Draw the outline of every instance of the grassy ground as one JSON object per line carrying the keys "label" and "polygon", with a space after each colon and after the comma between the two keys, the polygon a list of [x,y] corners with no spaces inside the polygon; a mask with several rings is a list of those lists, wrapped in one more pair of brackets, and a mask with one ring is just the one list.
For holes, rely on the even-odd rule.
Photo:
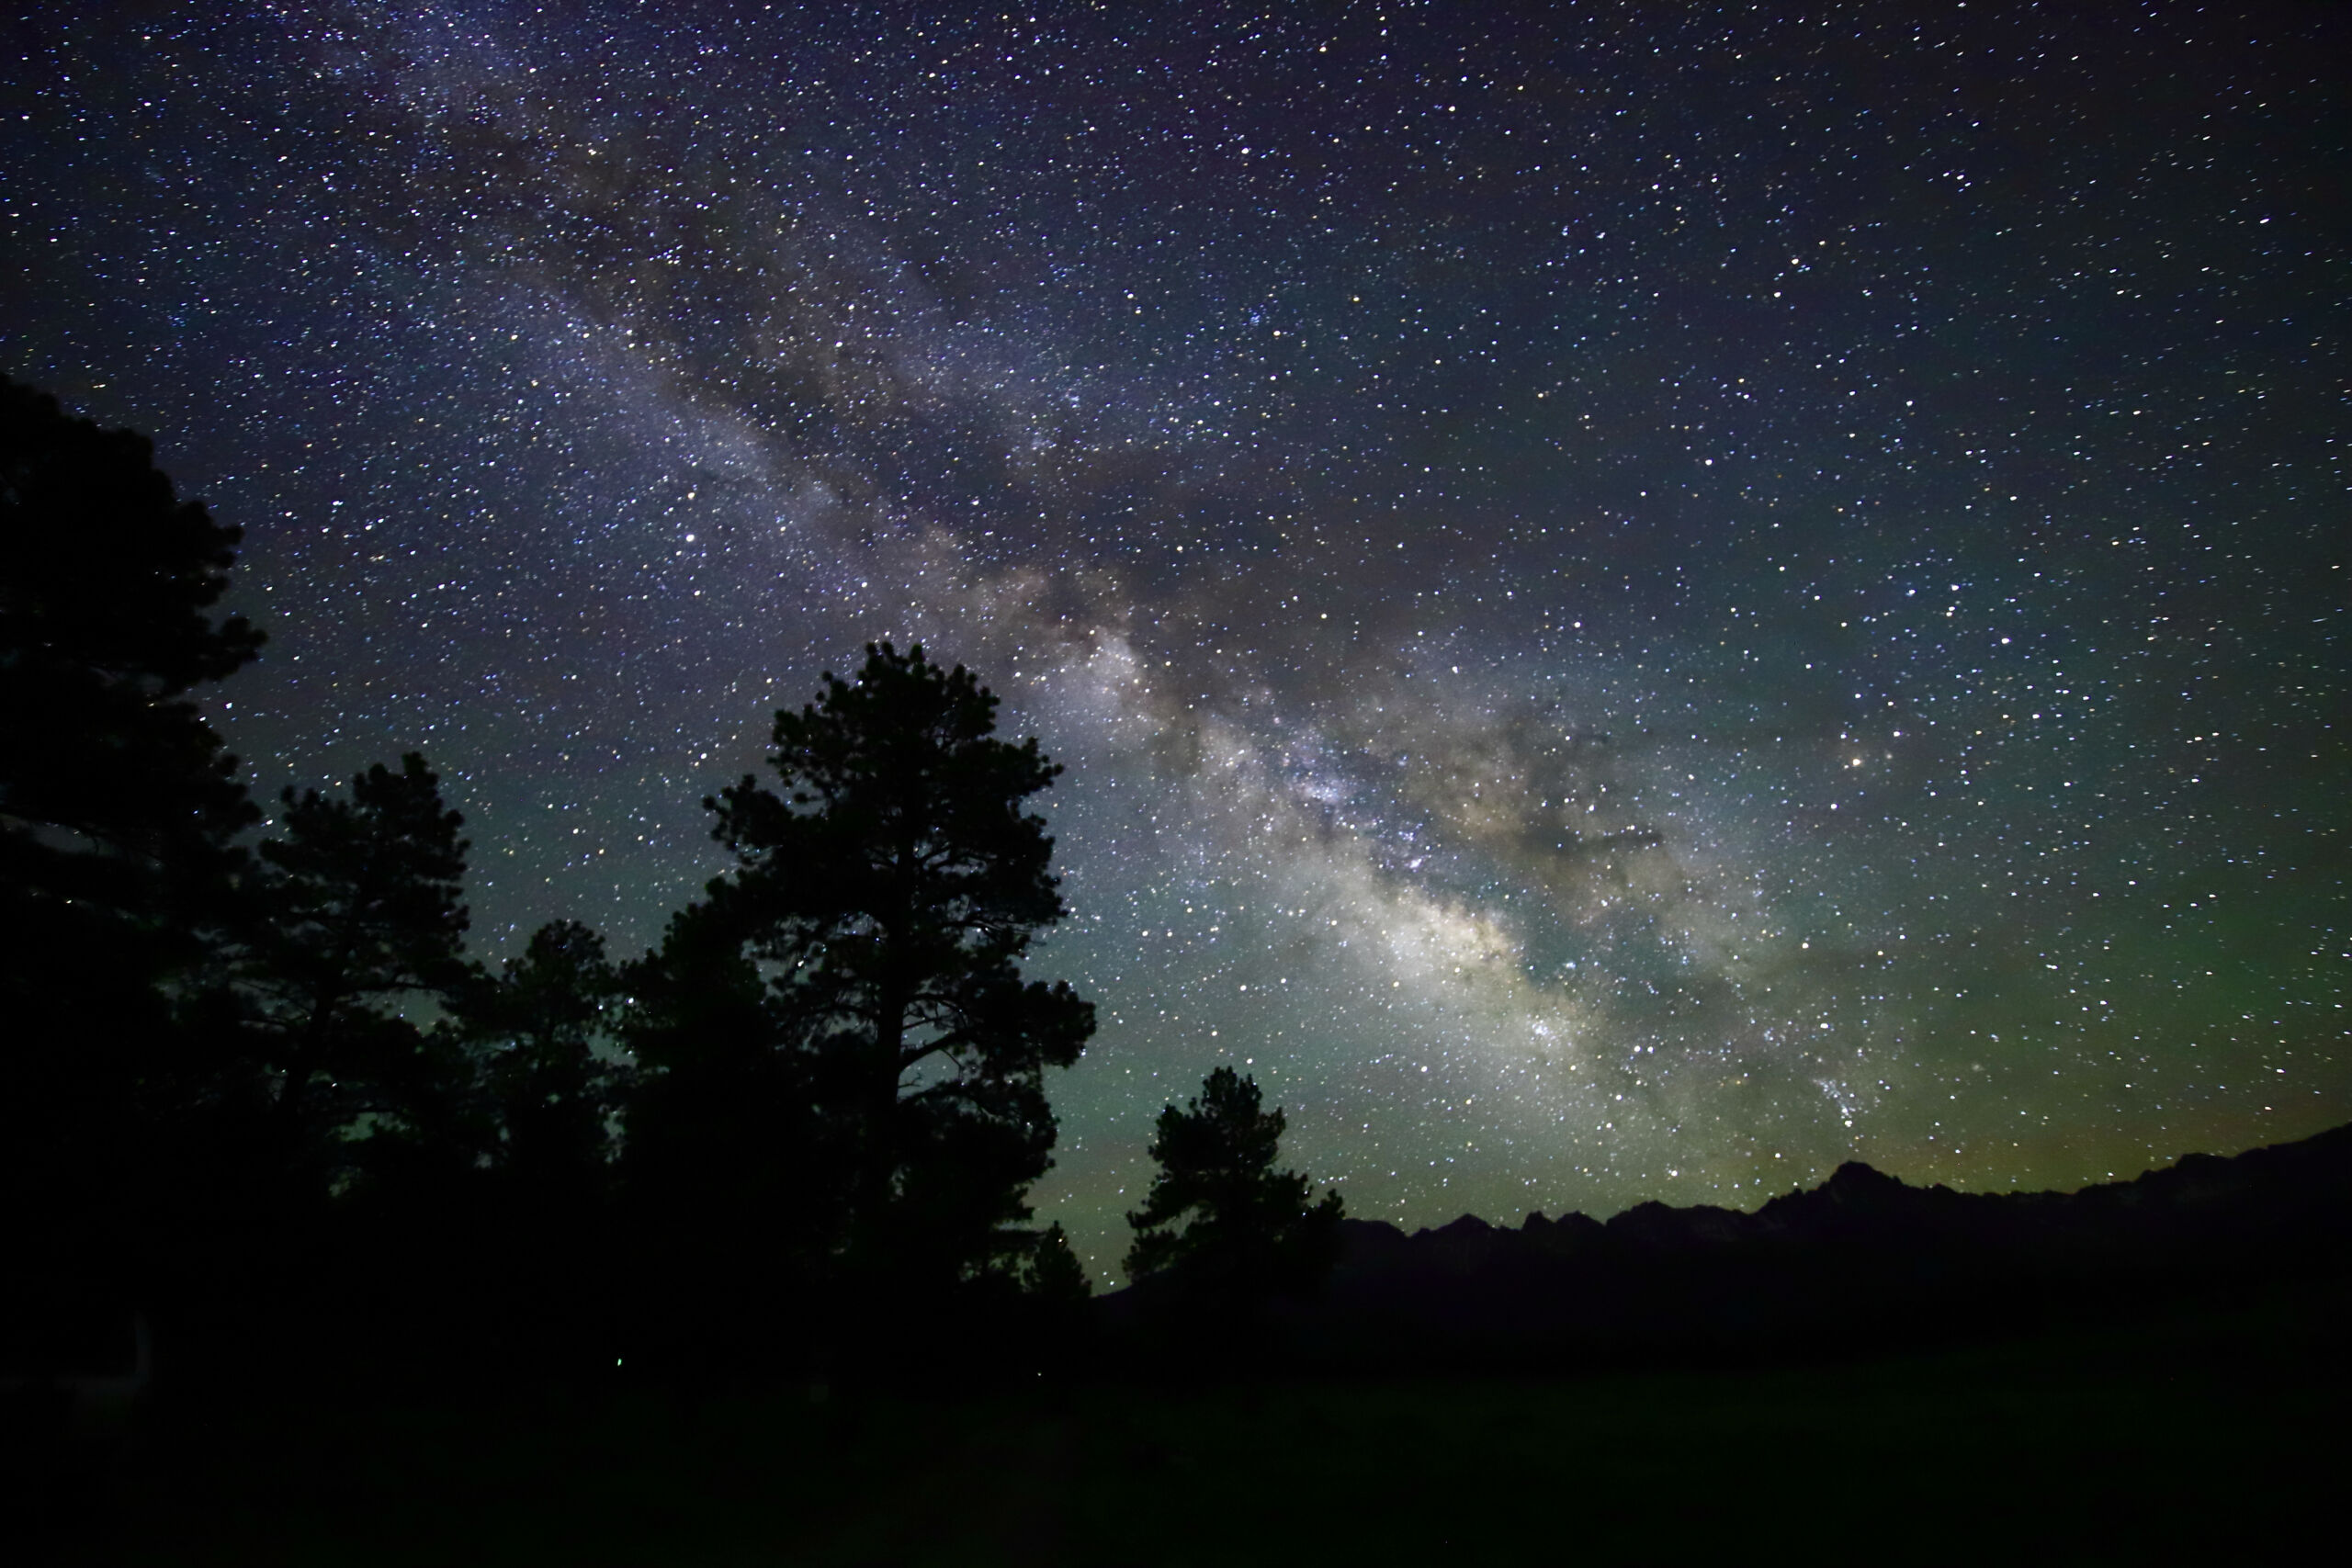
{"label": "grassy ground", "polygon": [[2335,1529],[2344,1477],[2346,1292],[2335,1290],[2174,1314],[2112,1332],[2063,1334],[1938,1355],[1767,1370],[1658,1372],[1527,1382],[1416,1379],[1223,1387],[1091,1388],[937,1402],[869,1396],[684,1402],[647,1393],[535,1407],[235,1416],[157,1433],[107,1506],[51,1528],[36,1546],[60,1561],[241,1564],[503,1563],[1181,1564],[1817,1559],[1824,1562],[2183,1561],[2192,1553],[2263,1558],[2313,1527]]}

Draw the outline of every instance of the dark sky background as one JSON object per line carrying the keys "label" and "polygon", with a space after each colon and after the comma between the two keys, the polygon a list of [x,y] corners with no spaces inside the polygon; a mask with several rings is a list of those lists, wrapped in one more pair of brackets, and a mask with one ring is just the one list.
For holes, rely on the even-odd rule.
{"label": "dark sky background", "polygon": [[1285,1152],[1365,1214],[1416,1224],[1664,1201],[1748,1207],[1857,1156],[1913,1181],[2064,1187],[2313,1132],[2352,1116],[2346,867],[2346,9],[2050,6],[1030,7],[285,4],[17,9],[0,103],[1,370],[156,437],[165,467],[247,535],[235,599],[273,637],[216,708],[265,795],[422,748],[470,821],[477,952],[495,958],[546,919],[583,918],[633,953],[719,864],[699,796],[759,762],[771,715],[885,635],[975,666],[1069,772],[1046,799],[1076,917],[1036,958],[1100,1002],[1098,1042],[1052,1089],[1063,1143],[1037,1199],[1110,1277],[1156,1111],[1220,1061],[1244,1062],[1291,1116]]}

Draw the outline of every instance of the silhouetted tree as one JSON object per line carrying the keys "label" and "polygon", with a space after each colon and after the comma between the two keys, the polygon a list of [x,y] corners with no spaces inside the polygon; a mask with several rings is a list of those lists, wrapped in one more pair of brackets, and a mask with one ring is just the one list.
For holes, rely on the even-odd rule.
{"label": "silhouetted tree", "polygon": [[1171,1103],[1161,1111],[1148,1153],[1160,1165],[1142,1208],[1125,1216],[1137,1234],[1125,1260],[1129,1274],[1138,1280],[1166,1271],[1175,1271],[1195,1290],[1244,1304],[1268,1293],[1312,1289],[1336,1261],[1343,1202],[1334,1190],[1313,1201],[1311,1182],[1300,1174],[1273,1168],[1285,1118],[1280,1109],[1264,1112],[1254,1079],[1220,1066],[1205,1078],[1202,1094],[1180,1109]]}
{"label": "silhouetted tree", "polygon": [[474,973],[447,999],[451,1018],[437,1028],[433,1046],[458,1038],[460,1052],[434,1052],[428,1064],[458,1074],[434,1093],[459,1107],[444,1137],[396,1146],[401,1161],[377,1163],[366,1195],[371,1247],[406,1258],[421,1286],[397,1315],[398,1337],[438,1364],[496,1367],[506,1375],[610,1368],[623,1299],[614,1174],[614,1123],[632,1075],[614,1049],[621,982],[595,931],[565,919],[542,926],[496,977]]}
{"label": "silhouetted tree", "polygon": [[84,1227],[94,1212],[123,1207],[142,1167],[164,1158],[157,1127],[210,1092],[206,1061],[189,1047],[180,1003],[195,988],[225,907],[223,889],[239,859],[232,837],[257,818],[230,757],[188,694],[252,660],[262,637],[241,616],[217,621],[208,612],[222,594],[240,531],[216,524],[200,503],[177,500],[146,438],[66,416],[52,398],[3,379],[0,383],[0,1055],[10,1107],[0,1134],[0,1178],[20,1255],[36,1228]]}
{"label": "silhouetted tree", "polygon": [[472,1052],[496,1135],[491,1153],[492,1167],[526,1187],[552,1190],[599,1188],[612,1150],[612,1126],[629,1077],[624,1065],[600,1047],[609,1041],[621,983],[598,933],[577,921],[548,923],[534,933],[523,955],[506,961],[500,977],[481,979],[459,992],[453,1007]]}
{"label": "silhouetted tree", "polygon": [[[700,1119],[751,1145],[733,1154],[801,1177],[795,1214],[810,1257],[861,1281],[865,1292],[929,1291],[983,1274],[1017,1272],[1038,1260],[1024,1189],[1047,1168],[1056,1127],[1043,1091],[1043,1069],[1074,1062],[1093,1028],[1092,1008],[1064,986],[1023,981],[1017,964],[1035,933],[1064,916],[1042,820],[1021,807],[1058,773],[1030,739],[1017,746],[994,738],[996,700],[967,673],[874,645],[854,683],[828,675],[819,702],[775,718],[778,793],[748,777],[707,803],[740,865],[683,915],[632,979],[641,1012],[631,1041],[654,1074],[629,1124],[633,1157],[652,1168],[686,1150]],[[741,1126],[721,1102],[731,1084],[751,1102],[802,1108]]]}
{"label": "silhouetted tree", "polygon": [[255,902],[260,916],[250,936],[240,977],[250,1001],[253,1055],[271,1092],[270,1130],[283,1156],[323,1177],[339,1172],[354,1151],[348,1135],[363,1122],[378,1138],[451,1150],[484,1141],[460,1043],[451,1030],[424,1030],[401,1009],[446,998],[466,987],[473,975],[461,953],[469,916],[460,899],[467,843],[457,835],[463,818],[442,804],[436,776],[412,752],[397,773],[378,763],[354,778],[347,799],[287,788],[276,837],[261,845]]}
{"label": "silhouetted tree", "polygon": [[826,1274],[838,1243],[848,1180],[838,1150],[827,1150],[814,1103],[808,1056],[772,998],[747,933],[706,901],[673,915],[660,946],[626,970],[623,1039],[642,1067],[627,1104],[620,1168],[635,1256],[625,1282],[634,1292],[635,1344],[641,1362],[743,1364],[747,1347],[804,1344],[809,1335],[810,1291]]}
{"label": "silhouetted tree", "polygon": [[1028,1294],[1050,1301],[1080,1302],[1091,1295],[1092,1282],[1073,1250],[1064,1228],[1057,1221],[1041,1232],[1022,1268],[1022,1284]]}

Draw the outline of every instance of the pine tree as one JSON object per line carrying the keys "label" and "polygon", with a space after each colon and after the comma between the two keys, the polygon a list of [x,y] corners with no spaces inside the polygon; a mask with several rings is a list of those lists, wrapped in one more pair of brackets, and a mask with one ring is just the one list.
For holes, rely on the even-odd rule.
{"label": "pine tree", "polygon": [[206,724],[192,694],[250,661],[263,639],[242,617],[214,618],[240,532],[215,523],[201,504],[178,499],[144,437],[66,416],[52,398],[1,378],[0,385],[0,1069],[8,1089],[0,1130],[0,1197],[20,1255],[36,1233],[111,1232],[120,1251],[125,1211],[149,1212],[140,1171],[173,1160],[164,1133],[218,1089],[184,1014],[215,947],[239,853],[233,837],[258,817],[219,737]]}
{"label": "pine tree", "polygon": [[624,1043],[641,1067],[627,1102],[619,1170],[633,1259],[621,1282],[630,1291],[635,1364],[708,1370],[757,1365],[763,1348],[808,1343],[823,1332],[811,1319],[813,1289],[828,1279],[840,1242],[848,1180],[818,1118],[807,1053],[771,994],[750,932],[703,900],[673,916],[659,947],[625,970]]}
{"label": "pine tree", "polygon": [[363,1122],[381,1135],[452,1145],[480,1139],[460,1126],[474,1111],[462,1050],[450,1032],[424,1030],[402,1008],[449,998],[473,980],[461,949],[469,917],[460,897],[467,844],[458,834],[463,818],[442,804],[437,779],[420,756],[411,752],[397,773],[378,763],[354,778],[347,799],[286,789],[277,836],[261,845],[255,921],[239,976],[252,1005],[250,1049],[272,1093],[270,1122],[282,1153],[323,1175],[338,1171],[349,1151],[348,1134]]}
{"label": "pine tree", "polygon": [[610,1125],[627,1087],[627,1068],[606,1050],[621,984],[599,934],[577,921],[551,921],[534,933],[522,955],[507,961],[497,979],[483,977],[458,993],[454,1009],[470,1048],[495,1128],[492,1165],[525,1187],[549,1190],[599,1187],[611,1153]]}
{"label": "pine tree", "polygon": [[241,615],[218,622],[208,612],[224,592],[241,531],[215,524],[202,503],[178,500],[145,437],[64,416],[54,399],[0,378],[0,527],[10,543],[0,561],[0,799],[11,889],[59,889],[147,918],[160,907],[163,891],[148,885],[164,872],[205,872],[232,836],[257,818],[235,767],[187,694],[233,672],[254,657],[263,638]]}
{"label": "pine tree", "polygon": [[1039,1234],[1030,1255],[1023,1266],[1021,1284],[1028,1294],[1048,1302],[1082,1303],[1092,1293],[1092,1285],[1062,1225],[1057,1221]]}
{"label": "pine tree", "polygon": [[[620,1288],[614,1126],[632,1075],[615,1049],[621,982],[598,933],[575,920],[543,925],[495,976],[474,975],[450,999],[454,1033],[464,1042],[457,1082],[466,1101],[453,1150],[414,1149],[373,1216],[404,1242],[414,1277],[438,1285],[422,1292],[402,1325],[436,1324],[450,1353],[513,1373],[534,1366],[575,1371],[611,1360],[628,1292]],[[462,1277],[464,1311],[451,1317],[446,1280]],[[477,1163],[460,1169],[446,1153],[469,1154]]]}
{"label": "pine tree", "polygon": [[[773,758],[780,793],[748,777],[707,803],[740,864],[680,919],[639,976],[653,1026],[639,1029],[639,1050],[660,1073],[648,1088],[649,1107],[692,1099],[692,1081],[735,1075],[801,1101],[808,1115],[777,1119],[775,1136],[817,1174],[804,1209],[826,1222],[815,1250],[872,1288],[925,1291],[1018,1265],[1035,1247],[1023,1192],[1047,1168],[1056,1127],[1044,1094],[1043,1069],[1074,1063],[1093,1028],[1093,1009],[1063,985],[1023,981],[1017,965],[1035,936],[1067,913],[1048,868],[1052,841],[1023,804],[1058,774],[1032,739],[1017,746],[994,738],[996,700],[967,673],[874,645],[854,683],[828,675],[819,702],[776,716]],[[718,1034],[674,1026],[695,1010],[723,1023]],[[681,1129],[648,1132],[674,1146]],[[704,976],[691,995],[677,982]]]}
{"label": "pine tree", "polygon": [[1198,1292],[1244,1303],[1273,1292],[1311,1289],[1336,1260],[1343,1203],[1335,1190],[1314,1201],[1308,1179],[1273,1167],[1285,1121],[1281,1109],[1264,1112],[1255,1079],[1221,1066],[1206,1077],[1202,1094],[1181,1109],[1171,1103],[1161,1111],[1148,1153],[1160,1166],[1142,1208],[1125,1216],[1136,1234],[1125,1264],[1136,1280],[1172,1271]]}

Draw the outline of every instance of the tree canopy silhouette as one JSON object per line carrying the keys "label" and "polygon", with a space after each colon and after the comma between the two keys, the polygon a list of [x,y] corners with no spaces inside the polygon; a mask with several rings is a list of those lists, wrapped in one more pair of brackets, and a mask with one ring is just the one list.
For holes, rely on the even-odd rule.
{"label": "tree canopy silhouette", "polygon": [[23,1213],[11,1232],[107,1205],[152,1150],[154,1127],[204,1093],[177,1015],[227,907],[222,892],[240,858],[232,839],[256,818],[235,766],[189,694],[245,664],[263,639],[242,617],[214,619],[240,531],[216,524],[200,503],[178,499],[144,437],[64,415],[54,399],[2,378],[0,385],[0,998],[11,1100],[25,1109],[0,1129],[0,1185]]}
{"label": "tree canopy silhouette", "polygon": [[923,1292],[980,1276],[1030,1270],[1038,1244],[1023,1193],[1048,1167],[1056,1125],[1044,1094],[1043,1069],[1074,1063],[1093,1029],[1093,1009],[1064,985],[1023,980],[1018,965],[1035,934],[1064,917],[1043,819],[1022,808],[1058,773],[1031,739],[1016,745],[994,737],[997,699],[960,666],[951,671],[887,644],[872,645],[854,682],[828,674],[819,701],[775,720],[776,790],[748,776],[707,803],[739,865],[673,921],[662,945],[635,975],[640,1020],[632,1043],[657,1075],[644,1099],[646,1156],[689,1155],[684,1118],[697,1111],[741,1120],[714,1102],[726,1084],[770,1100],[764,1158],[804,1174],[798,1221],[818,1226],[811,1253],[867,1288]]}
{"label": "tree canopy silhouette", "polygon": [[345,1134],[366,1117],[379,1139],[457,1145],[471,1141],[454,1125],[464,1113],[468,1075],[447,1032],[428,1032],[401,1010],[405,1003],[458,994],[473,976],[461,950],[468,921],[461,884],[468,845],[458,834],[463,819],[440,800],[437,776],[413,752],[397,773],[378,763],[354,777],[348,798],[286,789],[277,836],[261,845],[255,901],[258,916],[247,942],[239,976],[251,1009],[248,1034],[257,1066],[273,1090],[270,1122],[280,1147],[296,1164],[332,1175],[354,1150]]}
{"label": "tree canopy silhouette", "polygon": [[[253,660],[262,638],[243,619],[213,616],[239,536],[173,492],[144,438],[65,417],[52,399],[0,380],[0,1036],[10,1094],[0,1105],[0,1202],[12,1241],[6,1277],[50,1276],[97,1300],[174,1298],[191,1331],[292,1366],[310,1351],[449,1367],[453,1353],[586,1367],[632,1322],[669,1331],[714,1314],[775,1340],[788,1292],[863,1313],[891,1302],[921,1314],[959,1286],[1041,1325],[1068,1323],[1088,1283],[1060,1228],[1030,1229],[1026,1189],[1048,1168],[1055,1132],[1043,1075],[1076,1060],[1094,1025],[1088,1002],[1020,973],[1033,939],[1064,917],[1044,824],[1025,805],[1058,773],[1036,746],[995,736],[997,700],[968,673],[877,644],[854,682],[827,675],[818,701],[775,717],[773,786],[748,777],[706,804],[736,863],[640,962],[616,969],[595,931],[571,920],[548,924],[493,977],[467,957],[462,824],[422,756],[361,771],[344,792],[288,789],[256,853],[237,841],[261,817],[194,694]],[[652,1293],[614,1290],[612,1260],[634,1240]]]}
{"label": "tree canopy silhouette", "polygon": [[1314,1201],[1308,1179],[1273,1167],[1285,1121],[1281,1109],[1265,1112],[1255,1079],[1220,1066],[1205,1078],[1202,1093],[1181,1109],[1171,1103],[1161,1111],[1148,1153],[1160,1166],[1141,1208],[1126,1215],[1136,1235],[1125,1261],[1130,1275],[1139,1280],[1165,1272],[1181,1275],[1193,1290],[1244,1304],[1266,1294],[1311,1289],[1336,1261],[1343,1201],[1335,1190]]}
{"label": "tree canopy silhouette", "polygon": [[623,1064],[597,1048],[611,1038],[622,983],[599,933],[575,920],[550,921],[534,933],[522,955],[507,960],[499,977],[481,976],[457,991],[451,1006],[471,1051],[494,1128],[491,1164],[526,1187],[548,1191],[601,1186],[612,1145],[610,1124],[620,1110],[630,1077]]}
{"label": "tree canopy silhouette", "polygon": [[[65,417],[53,398],[0,378],[0,526],[9,542],[0,565],[0,728],[14,739],[0,754],[0,807],[6,815],[12,857],[38,840],[51,862],[74,850],[101,850],[134,865],[199,858],[256,818],[231,759],[187,694],[199,683],[221,680],[252,659],[264,639],[241,615],[216,622],[207,612],[223,593],[241,530],[215,524],[201,502],[176,499],[171,480],[153,466],[153,443],[130,431],[101,432],[92,421]],[[73,836],[28,834],[37,823]]]}

